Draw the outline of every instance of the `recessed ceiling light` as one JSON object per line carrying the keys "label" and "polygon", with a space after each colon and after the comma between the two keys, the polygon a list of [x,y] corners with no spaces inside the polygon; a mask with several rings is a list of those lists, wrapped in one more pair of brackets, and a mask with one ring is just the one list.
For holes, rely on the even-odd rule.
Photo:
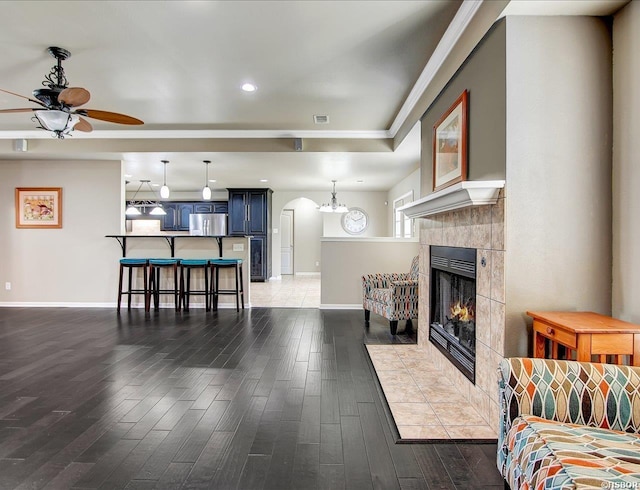
{"label": "recessed ceiling light", "polygon": [[158,187],[160,185],[156,183],[152,183],[150,184],[154,187]]}
{"label": "recessed ceiling light", "polygon": [[209,179],[209,182],[214,183],[218,180],[215,179]]}
{"label": "recessed ceiling light", "polygon": [[358,183],[362,183],[365,181],[361,180],[357,180],[356,182]]}
{"label": "recessed ceiling light", "polygon": [[126,178],[130,178],[133,176],[130,174],[124,174],[124,177]]}
{"label": "recessed ceiling light", "polygon": [[268,182],[268,179],[260,179],[260,182],[264,183]]}
{"label": "recessed ceiling light", "polygon": [[251,83],[244,83],[241,88],[242,88],[243,91],[248,92],[253,92],[257,90],[257,86]]}

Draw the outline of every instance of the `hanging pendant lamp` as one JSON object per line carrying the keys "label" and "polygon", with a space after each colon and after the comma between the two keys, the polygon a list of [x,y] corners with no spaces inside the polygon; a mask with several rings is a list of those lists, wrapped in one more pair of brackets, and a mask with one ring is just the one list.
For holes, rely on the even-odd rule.
{"label": "hanging pendant lamp", "polygon": [[155,198],[155,194],[149,180],[139,180],[140,183],[133,197],[129,202],[129,204],[125,211],[126,216],[137,216],[142,214],[141,209],[145,210],[149,207],[153,209],[148,214],[156,216],[166,215],[166,211],[162,207],[157,201],[146,200],[136,201],[137,194],[145,184],[151,193]]}
{"label": "hanging pendant lamp", "polygon": [[202,198],[205,200],[210,200],[211,198],[211,190],[209,186],[208,171],[208,167],[211,162],[207,160],[202,161],[206,164],[206,173],[205,186],[202,190]]}
{"label": "hanging pendant lamp", "polygon": [[337,181],[332,179],[333,187],[332,196],[328,204],[327,203],[323,204],[318,208],[320,212],[344,213],[348,212],[348,208],[344,204],[340,204],[337,199],[335,186]]}
{"label": "hanging pendant lamp", "polygon": [[170,194],[170,190],[166,183],[166,168],[169,161],[165,160],[161,160],[164,166],[164,176],[163,185],[160,190],[160,194],[161,198],[165,199],[169,198]]}

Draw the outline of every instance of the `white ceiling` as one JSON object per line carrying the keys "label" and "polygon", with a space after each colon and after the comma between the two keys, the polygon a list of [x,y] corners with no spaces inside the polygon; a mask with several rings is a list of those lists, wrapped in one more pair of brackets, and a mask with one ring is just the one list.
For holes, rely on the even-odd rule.
{"label": "white ceiling", "polygon": [[[317,1],[1,1],[0,40],[4,52],[0,60],[0,88],[30,97],[56,61],[45,51],[49,45],[69,49],[73,55],[63,63],[70,86],[84,87],[92,93],[86,107],[128,114],[146,121],[144,126],[132,127],[91,120],[95,132],[52,142],[46,132],[37,130],[28,113],[0,114],[0,159],[123,159],[132,190],[140,179],[162,182],[162,159],[168,159],[167,180],[173,190],[194,191],[204,185],[204,159],[211,160],[210,178],[218,180],[213,187],[268,186],[274,189],[328,190],[332,179],[338,179],[342,190],[387,190],[419,166],[420,134],[416,127],[394,152],[390,130],[431,56],[460,7],[483,2],[448,0],[402,1]],[[575,1],[569,2],[521,2],[535,5],[565,3],[587,9],[613,8],[622,1]],[[0,109],[32,106],[26,100],[0,92]],[[12,139],[28,138],[29,152],[13,152]],[[302,152],[291,151],[293,136],[304,136]],[[313,123],[313,114],[329,115],[330,124],[320,126]],[[240,85],[249,80],[259,87],[255,93],[241,92]]]}

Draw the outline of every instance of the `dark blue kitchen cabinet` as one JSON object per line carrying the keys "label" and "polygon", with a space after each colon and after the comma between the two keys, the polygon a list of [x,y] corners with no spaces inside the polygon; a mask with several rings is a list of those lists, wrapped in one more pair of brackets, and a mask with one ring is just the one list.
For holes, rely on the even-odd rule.
{"label": "dark blue kitchen cabinet", "polygon": [[167,214],[162,218],[161,227],[161,231],[189,231],[189,215],[194,214],[227,213],[228,206],[226,201],[197,202],[189,201],[182,202],[176,201],[164,202],[162,204]]}
{"label": "dark blue kitchen cabinet", "polygon": [[251,280],[260,282],[268,280],[271,275],[271,223],[272,189],[265,189],[229,188],[228,217],[229,235],[242,236],[252,236],[251,243]]}

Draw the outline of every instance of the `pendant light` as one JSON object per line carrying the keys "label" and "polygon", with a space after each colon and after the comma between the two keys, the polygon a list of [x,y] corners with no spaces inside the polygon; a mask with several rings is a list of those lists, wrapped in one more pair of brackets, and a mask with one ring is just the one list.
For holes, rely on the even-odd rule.
{"label": "pendant light", "polygon": [[335,185],[337,181],[332,179],[333,187],[332,196],[328,204],[323,204],[318,208],[320,212],[344,213],[348,212],[348,208],[343,204],[339,204],[336,196],[336,192]]}
{"label": "pendant light", "polygon": [[170,190],[166,183],[166,167],[169,162],[170,161],[165,160],[161,160],[164,166],[164,176],[163,185],[160,190],[160,194],[161,198],[165,199],[169,198],[170,194]]}
{"label": "pendant light", "polygon": [[166,211],[162,207],[157,201],[144,200],[136,201],[136,197],[138,193],[145,184],[151,193],[155,198],[155,194],[150,184],[151,180],[139,180],[140,183],[133,197],[129,202],[129,206],[126,208],[125,213],[128,216],[137,216],[142,214],[140,209],[153,208],[148,214],[156,216],[166,215]]}
{"label": "pendant light", "polygon": [[202,191],[202,198],[205,200],[210,200],[211,198],[211,190],[209,186],[208,171],[208,167],[211,162],[207,160],[202,161],[206,164],[206,175],[205,186]]}

